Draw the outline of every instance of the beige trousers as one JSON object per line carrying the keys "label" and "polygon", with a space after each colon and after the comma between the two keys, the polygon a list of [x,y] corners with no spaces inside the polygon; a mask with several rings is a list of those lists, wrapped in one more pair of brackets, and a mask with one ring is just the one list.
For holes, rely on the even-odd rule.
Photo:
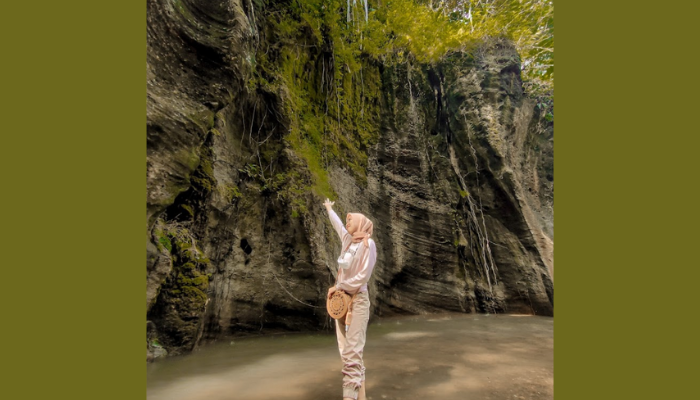
{"label": "beige trousers", "polygon": [[345,326],[345,317],[336,321],[336,330],[339,350],[343,364],[342,370],[343,376],[343,397],[350,397],[357,400],[360,388],[365,379],[365,369],[363,361],[363,351],[366,340],[366,333],[369,317],[370,304],[368,292],[359,292],[351,304],[349,311],[352,315],[350,319],[350,326]]}

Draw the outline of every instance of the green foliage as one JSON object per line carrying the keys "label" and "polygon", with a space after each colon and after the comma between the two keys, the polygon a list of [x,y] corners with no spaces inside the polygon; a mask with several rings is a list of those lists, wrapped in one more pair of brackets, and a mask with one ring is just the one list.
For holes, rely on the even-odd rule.
{"label": "green foliage", "polygon": [[[260,177],[261,173],[261,171],[257,165],[253,164],[246,164],[243,168],[239,169],[240,173],[244,174],[250,178],[254,178],[255,179]],[[263,174],[262,179],[265,179]]]}
{"label": "green foliage", "polygon": [[[286,176],[283,174],[278,174],[274,179],[271,177],[266,177],[263,170],[258,165],[252,164],[247,164],[238,170],[242,175],[251,179],[257,183],[259,192],[265,192],[278,191],[286,181]],[[241,195],[239,192],[235,189],[239,198]]]}
{"label": "green foliage", "polygon": [[282,99],[283,110],[288,122],[285,144],[300,158],[308,176],[266,176],[261,166],[247,165],[241,172],[258,183],[261,191],[275,191],[292,203],[293,215],[305,212],[304,197],[310,190],[320,197],[335,197],[328,176],[328,166],[337,165],[350,169],[361,184],[366,183],[367,149],[378,141],[380,121],[379,114],[380,79],[379,65],[389,66],[405,63],[436,63],[451,52],[475,50],[483,40],[494,37],[504,37],[513,41],[521,54],[523,74],[528,91],[538,96],[553,92],[553,1],[535,0],[388,0],[370,12],[366,23],[360,4],[353,6],[353,20],[346,21],[347,0],[293,0],[289,2],[273,2],[257,3],[272,24],[257,52],[247,58],[252,70],[246,84],[248,91],[274,93]]}
{"label": "green foliage", "polygon": [[456,39],[459,43],[464,44],[490,37],[503,37],[512,41],[520,54],[522,62],[523,78],[526,86],[533,95],[541,95],[552,91],[554,76],[554,0],[419,0],[427,8],[437,13],[448,16],[449,21],[454,24],[449,26],[447,36]]}
{"label": "green foliage", "polygon": [[524,77],[543,86],[552,86],[554,76],[554,0],[491,0],[489,1],[480,1],[473,5],[473,17],[469,24],[474,24],[480,35],[487,36],[500,36],[508,38],[514,42],[522,58]]}
{"label": "green foliage", "polygon": [[536,97],[537,104],[535,105],[535,109],[546,121],[550,122],[554,122],[554,106],[553,97],[546,94]]}

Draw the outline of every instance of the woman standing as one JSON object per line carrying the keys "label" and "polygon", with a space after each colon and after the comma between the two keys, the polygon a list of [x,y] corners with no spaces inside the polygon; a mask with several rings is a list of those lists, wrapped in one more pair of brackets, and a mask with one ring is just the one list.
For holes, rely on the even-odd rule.
{"label": "woman standing", "polygon": [[370,237],[373,232],[373,222],[360,213],[347,213],[345,226],[332,208],[334,203],[327,199],[324,203],[332,223],[342,242],[342,251],[338,261],[339,266],[337,284],[328,290],[328,298],[337,290],[341,290],[352,296],[351,302],[346,316],[336,321],[336,331],[339,350],[343,364],[343,400],[365,400],[365,369],[363,361],[363,350],[366,338],[366,333],[369,317],[370,304],[367,288],[367,283],[371,276],[376,260],[376,247],[374,242]]}

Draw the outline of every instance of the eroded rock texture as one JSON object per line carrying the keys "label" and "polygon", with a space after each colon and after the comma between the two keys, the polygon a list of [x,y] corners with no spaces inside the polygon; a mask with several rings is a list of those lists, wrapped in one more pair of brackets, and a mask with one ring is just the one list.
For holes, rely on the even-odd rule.
{"label": "eroded rock texture", "polygon": [[[287,121],[281,94],[250,90],[246,85],[257,43],[262,39],[266,23],[247,0],[148,0],[147,61],[147,291],[148,345],[151,352],[162,346],[174,355],[223,336],[330,328],[323,295],[334,280],[334,262],[340,245],[318,197],[309,191],[295,194],[306,201],[309,212],[293,216],[288,197],[279,193],[287,182],[261,186],[257,164],[266,176],[292,177],[301,182],[312,182],[303,160],[284,142]],[[341,217],[347,212],[363,212],[374,221],[379,258],[369,287],[374,316],[447,310],[466,312],[509,312],[553,315],[553,127],[523,94],[518,54],[508,43],[493,42],[472,55],[452,54],[436,66],[406,65],[391,68],[375,65],[381,74],[380,138],[368,151],[367,180],[361,182],[340,166],[329,167],[330,182],[338,196],[335,209]],[[272,163],[262,165],[261,153]],[[328,56],[319,51],[311,59]]]}

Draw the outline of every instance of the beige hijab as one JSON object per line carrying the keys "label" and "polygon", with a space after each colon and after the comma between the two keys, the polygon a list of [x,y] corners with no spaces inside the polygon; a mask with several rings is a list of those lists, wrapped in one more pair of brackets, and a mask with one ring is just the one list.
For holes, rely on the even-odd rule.
{"label": "beige hijab", "polygon": [[365,248],[369,248],[368,240],[371,236],[373,232],[373,222],[361,213],[349,213],[353,219],[359,219],[360,223],[358,229],[352,235],[352,241],[349,242],[344,250],[346,251],[352,243],[359,243],[361,240],[364,244]]}

